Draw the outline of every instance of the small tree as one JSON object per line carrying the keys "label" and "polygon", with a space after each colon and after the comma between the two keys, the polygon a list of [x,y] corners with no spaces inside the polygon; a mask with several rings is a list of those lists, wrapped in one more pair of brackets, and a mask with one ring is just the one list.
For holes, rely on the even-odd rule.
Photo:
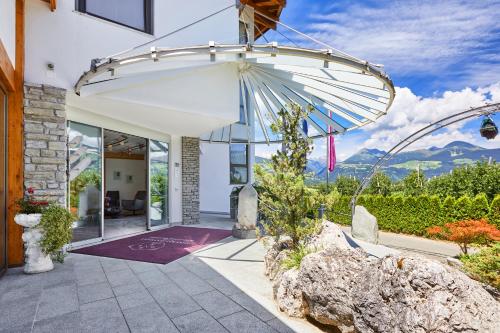
{"label": "small tree", "polygon": [[472,219],[480,219],[485,218],[488,216],[489,210],[489,206],[486,194],[482,193],[475,196],[471,203],[470,210],[470,216],[468,216]]}
{"label": "small tree", "polygon": [[414,170],[409,173],[403,178],[402,182],[404,186],[403,190],[405,195],[412,196],[417,196],[425,193],[426,189],[426,180],[423,173],[420,169],[418,170]]}
{"label": "small tree", "polygon": [[438,236],[450,241],[457,243],[463,253],[464,254],[468,254],[468,249],[471,244],[487,244],[493,241],[500,241],[500,231],[495,226],[488,223],[484,218],[480,220],[465,220],[456,222],[448,223],[443,227],[438,226],[430,227],[427,231],[429,235]]}
{"label": "small tree", "polygon": [[302,120],[306,118],[311,110],[305,110],[295,104],[291,104],[289,113],[285,110],[280,110],[278,121],[271,126],[274,133],[281,133],[283,142],[283,149],[271,157],[270,172],[257,164],[255,171],[258,184],[262,189],[259,199],[259,208],[267,220],[265,226],[267,233],[276,238],[285,235],[291,237],[293,249],[297,249],[302,239],[315,231],[319,221],[309,214],[315,210],[317,203],[314,197],[313,190],[306,187],[304,174],[308,155],[312,150],[312,144],[309,138],[302,136],[298,130]]}

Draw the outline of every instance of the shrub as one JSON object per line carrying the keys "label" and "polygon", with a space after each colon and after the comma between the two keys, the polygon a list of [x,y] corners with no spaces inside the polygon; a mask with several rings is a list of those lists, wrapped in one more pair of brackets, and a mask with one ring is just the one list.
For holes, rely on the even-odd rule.
{"label": "shrub", "polygon": [[463,254],[468,254],[468,247],[472,244],[487,244],[492,241],[500,241],[500,231],[495,226],[488,223],[484,218],[480,220],[467,220],[449,223],[445,224],[445,227],[436,226],[430,227],[427,231],[429,235],[442,237],[447,240],[457,243]]}
{"label": "shrub", "polygon": [[468,215],[469,218],[474,219],[480,219],[485,218],[488,216],[489,210],[489,206],[486,194],[482,193],[477,195],[476,195],[472,201],[470,207],[470,211]]}
{"label": "shrub", "polygon": [[442,207],[442,211],[441,216],[442,214],[442,219],[446,222],[451,222],[455,220],[454,218],[455,200],[452,196],[447,196],[443,202]]}
{"label": "shrub", "polygon": [[455,202],[454,207],[453,216],[452,216],[454,221],[459,221],[467,219],[470,217],[471,207],[471,201],[469,197],[467,196],[462,196]]}
{"label": "shrub", "polygon": [[495,242],[492,247],[482,249],[479,253],[475,254],[461,256],[460,260],[463,262],[465,271],[474,278],[480,281],[491,285],[500,290],[500,242]]}
{"label": "shrub", "polygon": [[338,192],[342,195],[353,196],[360,184],[360,181],[357,179],[352,177],[340,175],[341,176],[338,176],[334,184],[334,185]]}
{"label": "shrub", "polygon": [[287,258],[283,260],[282,265],[283,268],[287,270],[294,268],[296,269],[300,268],[300,265],[303,258],[307,255],[314,252],[316,252],[302,244],[299,245],[299,246],[294,249],[288,254]]}
{"label": "shrub", "polygon": [[16,201],[18,208],[18,213],[23,214],[38,214],[42,213],[49,203],[47,201],[43,201],[35,200],[34,195],[34,189],[31,187],[27,189],[27,195],[23,198]]}
{"label": "shrub", "polygon": [[67,209],[55,204],[51,204],[43,213],[39,226],[43,229],[43,236],[40,242],[41,247],[44,253],[55,256],[58,261],[62,261],[65,259],[61,254],[62,247],[70,242],[72,237],[72,222],[74,221],[74,217]]}
{"label": "shrub", "polygon": [[497,226],[497,228],[500,228],[500,195],[497,195],[493,200],[491,204],[489,213],[488,218],[490,222],[491,223]]}

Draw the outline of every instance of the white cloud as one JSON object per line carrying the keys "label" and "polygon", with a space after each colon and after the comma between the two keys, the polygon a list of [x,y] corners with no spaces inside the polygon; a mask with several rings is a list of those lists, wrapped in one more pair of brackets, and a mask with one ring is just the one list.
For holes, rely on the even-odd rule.
{"label": "white cloud", "polygon": [[[490,86],[476,89],[466,88],[460,91],[447,91],[440,96],[424,98],[416,96],[409,88],[396,88],[396,98],[387,115],[381,118],[376,122],[363,128],[367,138],[361,145],[362,148],[375,148],[387,150],[414,132],[435,121],[472,107],[481,106],[487,103],[493,103],[500,102],[500,82]],[[467,121],[462,121],[424,138],[411,145],[409,149],[427,148],[431,146],[441,147],[452,141],[459,140],[468,142],[485,147],[500,147],[500,137],[494,140],[487,141],[479,136],[477,128],[467,128],[467,124],[475,119]]]}
{"label": "white cloud", "polygon": [[312,22],[305,27],[308,34],[320,40],[327,42],[336,48],[374,63],[381,63],[386,65],[390,72],[396,72],[400,74],[420,72],[424,74],[439,74],[445,71],[454,71],[463,81],[475,78],[474,85],[488,84],[495,81],[500,73],[500,68],[490,65],[498,61],[498,40],[494,40],[500,28],[500,20],[498,16],[500,9],[500,0],[467,1],[451,0],[446,1],[424,0],[407,0],[405,1],[381,1],[374,5],[361,4],[353,2],[344,2],[329,9],[322,8],[311,16]]}

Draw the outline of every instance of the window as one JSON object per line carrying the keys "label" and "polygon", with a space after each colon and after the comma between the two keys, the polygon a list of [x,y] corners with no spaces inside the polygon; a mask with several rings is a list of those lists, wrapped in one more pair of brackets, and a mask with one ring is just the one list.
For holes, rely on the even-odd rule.
{"label": "window", "polygon": [[153,35],[153,0],[76,0],[76,7],[78,11],[84,13],[97,17],[129,27],[133,29],[148,33]]}
{"label": "window", "polygon": [[230,144],[230,185],[245,184],[248,182],[248,144]]}

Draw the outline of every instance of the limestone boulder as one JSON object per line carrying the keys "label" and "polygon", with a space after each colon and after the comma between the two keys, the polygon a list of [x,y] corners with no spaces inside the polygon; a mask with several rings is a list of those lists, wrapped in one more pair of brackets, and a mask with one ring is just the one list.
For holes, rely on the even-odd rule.
{"label": "limestone boulder", "polygon": [[[362,271],[368,260],[368,256],[364,251],[357,249],[328,248],[328,249],[312,254],[308,255],[302,260],[298,276],[298,281],[294,284],[288,284],[292,287],[298,286],[302,291],[301,295],[307,306],[303,306],[304,314],[313,318],[320,323],[337,327],[342,332],[354,332],[353,319],[352,289],[360,282],[358,276]],[[299,295],[299,291],[294,291],[293,295]]]}
{"label": "limestone boulder", "polygon": [[268,241],[273,243],[269,247],[264,257],[265,275],[271,280],[275,280],[283,269],[282,264],[283,260],[287,258],[288,254],[290,253],[291,239],[289,238],[282,238],[276,242]]}
{"label": "limestone boulder", "polygon": [[302,287],[298,278],[299,276],[299,270],[295,269],[291,269],[281,274],[279,279],[276,280],[273,287],[274,297],[280,310],[288,314],[289,316],[301,318],[305,316],[307,304],[302,297]]}
{"label": "limestone boulder", "polygon": [[358,274],[351,295],[354,308],[354,323],[356,330],[363,332],[499,332],[500,307],[498,302],[475,281],[456,269],[422,257],[390,256],[366,264],[362,272]]}
{"label": "limestone boulder", "polygon": [[352,220],[351,229],[351,233],[353,238],[357,239],[374,244],[378,244],[378,225],[376,217],[369,213],[365,207],[361,206],[356,206],[354,215]]}
{"label": "limestone boulder", "polygon": [[336,224],[327,220],[323,220],[321,224],[321,228],[319,233],[311,238],[307,243],[308,248],[316,252],[321,250],[333,248],[343,249],[347,250],[352,248],[346,238],[344,233],[340,227]]}

